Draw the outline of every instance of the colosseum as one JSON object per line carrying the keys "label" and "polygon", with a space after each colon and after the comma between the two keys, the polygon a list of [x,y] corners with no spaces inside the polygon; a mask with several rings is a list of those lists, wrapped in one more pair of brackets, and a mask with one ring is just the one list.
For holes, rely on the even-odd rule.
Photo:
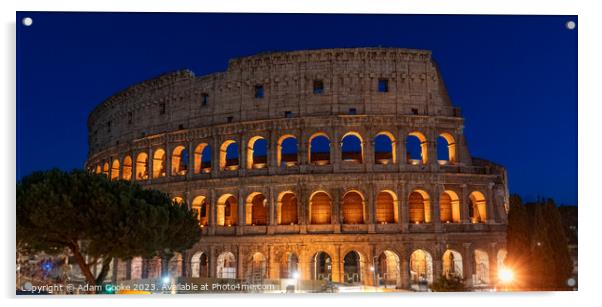
{"label": "colosseum", "polygon": [[192,249],[167,259],[134,259],[114,261],[113,280],[157,279],[166,275],[183,280],[238,280],[252,283],[271,282],[286,287],[311,290],[323,284],[420,290],[442,276],[458,276],[471,288],[493,288],[497,282],[497,273],[505,257],[508,193],[506,171],[502,166],[471,156],[463,133],[464,121],[459,108],[452,105],[440,72],[430,51],[395,48],[348,48],[263,53],[229,60],[227,70],[200,76],[184,69],[136,84],[114,95],[95,108],[88,118],[89,150],[86,168],[114,179],[134,180],[147,187],[162,190],[195,211],[203,234]]}

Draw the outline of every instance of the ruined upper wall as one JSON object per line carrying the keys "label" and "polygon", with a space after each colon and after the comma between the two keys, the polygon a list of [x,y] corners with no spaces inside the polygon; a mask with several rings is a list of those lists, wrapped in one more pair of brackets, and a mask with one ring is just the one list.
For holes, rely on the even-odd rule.
{"label": "ruined upper wall", "polygon": [[[442,78],[429,51],[394,48],[347,48],[265,53],[230,60],[227,71],[197,77],[188,70],[169,73],[133,86],[107,99],[91,113],[88,121],[90,153],[146,136],[170,131],[235,122],[277,119],[287,116],[296,117],[306,117],[355,113],[361,115],[459,116],[459,111],[451,106]],[[321,95],[313,92],[313,82],[320,79],[325,87]],[[378,79],[388,79],[388,92],[378,92]],[[255,98],[255,88],[258,84],[264,87],[264,98]],[[204,95],[208,96],[206,105],[202,104]]]}

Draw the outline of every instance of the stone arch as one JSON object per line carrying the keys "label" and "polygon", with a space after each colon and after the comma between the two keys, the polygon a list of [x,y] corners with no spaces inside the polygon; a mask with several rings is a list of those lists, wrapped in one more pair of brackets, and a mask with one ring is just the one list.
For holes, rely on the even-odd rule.
{"label": "stone arch", "polygon": [[326,165],[331,163],[330,158],[330,140],[327,134],[323,132],[317,132],[312,135],[309,139],[308,157],[308,161],[312,164],[317,165]]}
{"label": "stone arch", "polygon": [[194,174],[207,173],[211,172],[211,146],[207,143],[200,143],[195,147],[194,154]]}
{"label": "stone arch", "polygon": [[172,203],[176,204],[177,205],[185,205],[186,203],[184,198],[180,196],[176,196],[172,198]]}
{"label": "stone arch", "polygon": [[191,206],[193,211],[198,221],[200,226],[203,227],[208,225],[209,217],[209,205],[207,204],[207,200],[205,196],[201,195],[200,195],[193,198]]}
{"label": "stone arch", "polygon": [[119,159],[114,159],[111,165],[111,170],[110,174],[111,180],[116,180],[120,179],[120,164]]}
{"label": "stone arch", "polygon": [[247,156],[246,165],[247,169],[262,169],[267,167],[267,158],[268,146],[267,141],[264,137],[260,136],[254,136],[249,139],[247,148],[246,152]]}
{"label": "stone arch", "polygon": [[131,157],[130,155],[126,155],[123,160],[123,172],[122,177],[124,180],[128,180],[128,181],[132,179],[133,162]]}
{"label": "stone arch", "polygon": [[485,223],[487,219],[487,210],[486,205],[487,207],[486,199],[483,193],[479,191],[472,191],[469,196],[469,216],[472,223]]}
{"label": "stone arch", "polygon": [[161,257],[157,256],[153,258],[148,260],[147,263],[147,278],[152,279],[157,279],[161,278],[162,270],[162,261]]}
{"label": "stone arch", "polygon": [[361,224],[365,223],[366,218],[365,217],[365,201],[364,197],[362,193],[356,190],[351,190],[344,194],[343,198],[342,207],[342,224]]}
{"label": "stone arch", "polygon": [[217,258],[217,267],[216,265],[217,273],[217,278],[235,279],[237,272],[237,266],[236,259],[235,255],[231,252],[222,252]]}
{"label": "stone arch", "polygon": [[416,249],[410,256],[410,279],[412,284],[431,284],[433,281],[433,265],[432,258],[431,254],[427,251],[423,249]]}
{"label": "stone arch", "polygon": [[365,260],[359,252],[354,250],[350,250],[352,251],[347,252],[343,258],[343,282],[353,284],[360,284],[363,280],[363,276],[362,272]]}
{"label": "stone arch", "polygon": [[409,217],[410,223],[420,224],[421,223],[431,223],[430,204],[430,198],[427,192],[423,190],[418,189],[411,192],[409,196]]}
{"label": "stone arch", "polygon": [[299,279],[299,258],[296,253],[291,251],[284,254],[280,263],[280,279]]}
{"label": "stone arch", "polygon": [[220,157],[219,162],[220,170],[238,170],[239,166],[238,143],[233,140],[225,140],[220,147]]}
{"label": "stone arch", "polygon": [[109,166],[109,162],[105,162],[103,165],[103,173],[108,179],[110,171]]}
{"label": "stone arch", "polygon": [[172,168],[171,172],[172,176],[185,176],[187,173],[189,168],[188,163],[188,149],[184,146],[180,145],[176,147],[172,150],[171,163],[171,168]]}
{"label": "stone arch", "polygon": [[324,191],[315,191],[310,197],[309,212],[310,220],[310,224],[330,224],[332,221],[332,199],[329,194]]}
{"label": "stone arch", "polygon": [[245,207],[245,225],[267,225],[268,217],[268,210],[267,199],[263,193],[257,192],[253,192],[247,197]]}
{"label": "stone arch", "polygon": [[417,131],[413,131],[408,134],[406,138],[406,148],[407,158],[408,164],[418,165],[419,164],[426,165],[428,161],[428,151],[427,140],[423,133]]}
{"label": "stone arch", "polygon": [[473,286],[485,286],[489,284],[489,257],[486,251],[479,249],[474,249],[474,263],[475,267],[473,279]]}
{"label": "stone arch", "polygon": [[382,190],[377,194],[375,206],[375,222],[379,224],[398,223],[398,203],[397,195],[393,191],[389,190]]}
{"label": "stone arch", "polygon": [[254,252],[251,256],[247,266],[246,278],[254,283],[258,283],[267,278],[267,259],[263,253],[259,252]]}
{"label": "stone arch", "polygon": [[294,192],[290,191],[285,191],[280,193],[278,197],[277,212],[277,223],[280,225],[290,225],[298,223],[298,209],[297,198]]}
{"label": "stone arch", "polygon": [[396,140],[394,136],[391,132],[387,131],[381,131],[375,135],[374,140],[374,160],[375,164],[380,164],[384,165],[393,164],[397,163],[396,148]]}
{"label": "stone arch", "polygon": [[449,278],[456,277],[463,278],[463,266],[462,257],[460,253],[455,250],[449,249],[444,252],[442,257],[443,275]]}
{"label": "stone arch", "polygon": [[289,168],[298,164],[298,151],[297,140],[295,136],[291,134],[285,134],[280,137],[277,142],[277,166],[280,167],[284,166]]}
{"label": "stone arch", "polygon": [[166,156],[165,151],[161,148],[159,148],[154,151],[153,158],[152,168],[153,168],[152,174],[152,178],[157,178],[164,177],[166,174]]}
{"label": "stone arch", "polygon": [[351,131],[344,134],[341,139],[341,160],[346,163],[359,164],[363,163],[364,159],[363,143],[363,139],[358,132]]}
{"label": "stone arch", "polygon": [[398,254],[391,250],[386,249],[381,252],[377,259],[377,264],[376,268],[375,268],[378,280],[377,282],[377,286],[394,287],[401,284],[400,264],[400,260]]}
{"label": "stone arch", "polygon": [[311,280],[327,280],[332,281],[332,275],[333,261],[331,256],[327,252],[319,251],[313,255],[311,259]]}
{"label": "stone arch", "polygon": [[102,170],[100,164],[98,164],[97,166],[96,164],[95,173],[97,174],[101,174]]}
{"label": "stone arch", "polygon": [[446,190],[440,194],[440,218],[441,222],[446,223],[460,223],[461,218],[460,217],[461,213],[459,197],[454,191],[450,190]]}
{"label": "stone arch", "polygon": [[237,224],[237,211],[238,204],[237,206],[238,200],[234,195],[230,194],[224,194],[218,199],[217,204],[217,225],[222,226],[233,226]]}
{"label": "stone arch", "polygon": [[141,257],[133,257],[131,261],[131,269],[130,278],[131,280],[135,280],[142,279],[143,267],[143,258]]}
{"label": "stone arch", "polygon": [[176,278],[183,277],[183,258],[181,253],[176,252],[171,258],[169,261],[168,266],[168,273],[170,278]]}
{"label": "stone arch", "polygon": [[446,164],[450,164],[452,165],[456,163],[456,146],[455,139],[452,134],[447,132],[443,132],[438,136],[437,143],[438,162],[443,165]]}
{"label": "stone arch", "polygon": [[148,171],[149,171],[148,155],[146,152],[142,152],[140,153],[139,153],[136,159],[136,180],[145,180],[149,179],[149,175]]}
{"label": "stone arch", "polygon": [[197,251],[191,258],[191,277],[196,278],[209,278],[209,258],[207,254],[203,251]]}

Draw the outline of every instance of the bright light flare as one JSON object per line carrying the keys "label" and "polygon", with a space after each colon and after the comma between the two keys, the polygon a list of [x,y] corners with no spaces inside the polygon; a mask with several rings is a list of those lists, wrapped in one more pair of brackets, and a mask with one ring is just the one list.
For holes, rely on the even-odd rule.
{"label": "bright light flare", "polygon": [[513,281],[514,279],[514,272],[511,270],[507,268],[502,268],[501,270],[500,268],[499,274],[498,276],[501,282],[505,283],[509,283]]}

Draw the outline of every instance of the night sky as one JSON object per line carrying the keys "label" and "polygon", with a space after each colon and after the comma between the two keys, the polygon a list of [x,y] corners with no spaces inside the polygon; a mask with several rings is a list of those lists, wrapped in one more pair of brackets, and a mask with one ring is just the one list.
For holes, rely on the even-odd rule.
{"label": "night sky", "polygon": [[[236,14],[66,13],[17,13],[17,179],[34,171],[58,167],[62,169],[82,168],[87,155],[87,118],[90,111],[109,96],[131,85],[167,72],[187,68],[199,75],[226,70],[228,59],[268,51],[352,47],[399,47],[431,50],[440,68],[453,104],[460,107],[465,118],[465,134],[471,154],[504,165],[508,170],[510,191],[530,201],[540,197],[553,197],[558,203],[577,204],[577,30],[566,29],[567,20],[577,21],[577,16],[363,15]],[[22,26],[21,19],[26,16],[34,18],[31,27]]]}

